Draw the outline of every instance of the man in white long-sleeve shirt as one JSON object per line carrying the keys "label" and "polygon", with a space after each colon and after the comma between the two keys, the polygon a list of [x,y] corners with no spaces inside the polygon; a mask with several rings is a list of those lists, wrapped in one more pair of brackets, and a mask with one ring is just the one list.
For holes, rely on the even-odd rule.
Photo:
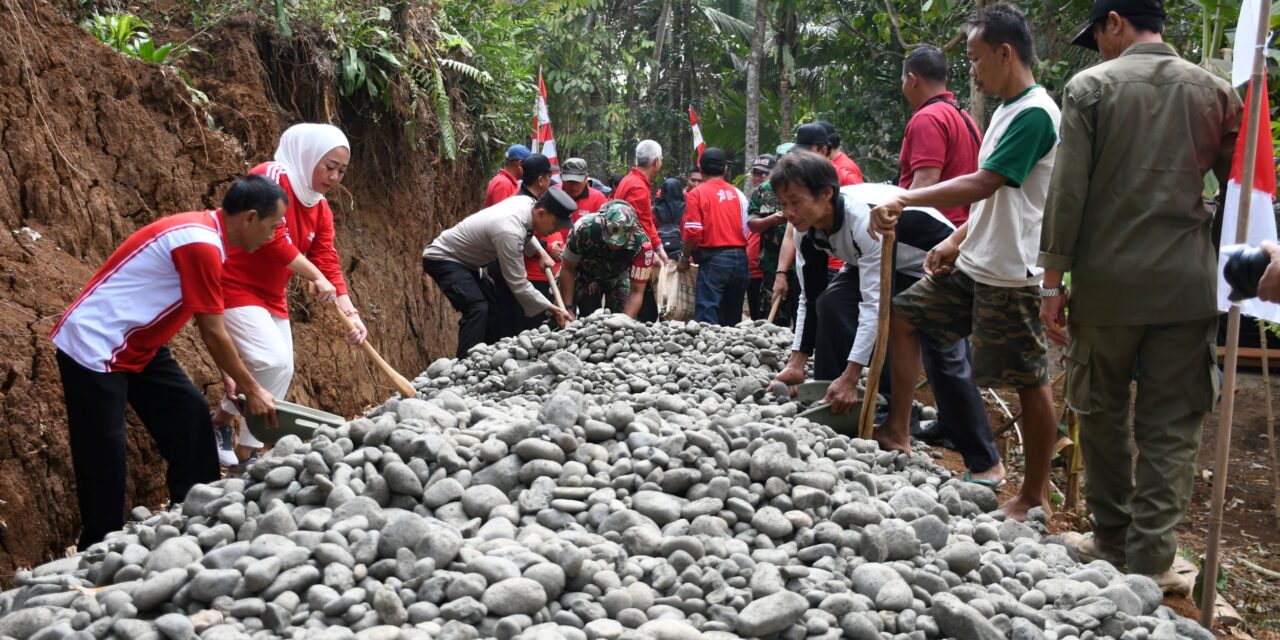
{"label": "man in white long-sleeve shirt", "polygon": [[[527,317],[548,311],[561,323],[573,319],[568,312],[555,306],[528,281],[524,257],[540,255],[540,247],[534,233],[546,235],[560,228],[568,228],[577,203],[560,189],[549,189],[536,200],[530,195],[518,194],[470,216],[435,239],[423,252],[423,270],[435,280],[454,308],[460,312],[457,358],[465,357],[468,350],[477,344],[491,342],[497,338],[496,296],[493,283],[485,279],[483,271],[489,264],[496,262],[502,277]],[[544,266],[550,269],[551,259],[543,253]]]}
{"label": "man in white long-sleeve shirt", "polygon": [[[821,313],[853,315],[857,317],[856,335],[834,340],[824,340],[823,349],[849,349],[844,370],[833,382],[827,396],[837,414],[847,412],[858,399],[856,384],[865,366],[869,363],[878,327],[878,307],[881,295],[879,277],[882,245],[870,237],[866,225],[871,208],[880,202],[894,197],[901,189],[887,185],[863,184],[839,188],[837,175],[831,163],[820,156],[809,153],[791,153],[781,159],[770,179],[787,219],[793,225],[797,243],[806,236],[816,246],[828,254],[844,260],[848,264],[822,294]],[[912,208],[904,227],[899,232],[895,263],[898,287],[924,277],[923,262],[928,250],[954,232],[954,226],[938,211],[928,208]],[[925,352],[932,374],[936,371],[950,383],[971,387],[967,367],[944,367],[939,363],[965,359],[962,345],[931,345]],[[792,350],[799,352],[814,339],[804,331],[805,292],[802,284],[796,335]],[[820,358],[841,357],[835,353],[819,353]]]}

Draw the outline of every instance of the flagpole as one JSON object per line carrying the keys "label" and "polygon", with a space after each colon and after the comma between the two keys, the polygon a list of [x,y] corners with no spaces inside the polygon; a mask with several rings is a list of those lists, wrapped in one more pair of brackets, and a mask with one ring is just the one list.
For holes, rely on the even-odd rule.
{"label": "flagpole", "polygon": [[[1205,561],[1202,573],[1202,591],[1200,623],[1207,629],[1212,629],[1217,597],[1217,581],[1221,532],[1228,473],[1230,444],[1234,409],[1242,303],[1237,301],[1231,304],[1228,319],[1224,382],[1222,390],[1222,404],[1217,431],[1209,534],[1206,543]],[[1247,241],[1250,210],[1253,191],[1265,66],[1264,50],[1270,24],[1271,0],[1261,0],[1259,10],[1249,96],[1245,120],[1247,128],[1235,243],[1240,244]]]}

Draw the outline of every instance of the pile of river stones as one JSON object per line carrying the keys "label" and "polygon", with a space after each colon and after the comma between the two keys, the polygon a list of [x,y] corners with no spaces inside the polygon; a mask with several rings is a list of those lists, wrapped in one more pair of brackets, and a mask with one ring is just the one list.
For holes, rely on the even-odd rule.
{"label": "pile of river stones", "polygon": [[138,508],[126,529],[75,555],[18,574],[18,587],[0,595],[0,637],[26,639],[218,640],[274,638],[317,640],[475,639],[670,640],[731,638],[1057,640],[1112,637],[1134,640],[1212,637],[1161,605],[1161,591],[1146,577],[1124,575],[1102,561],[1081,566],[1070,549],[1044,533],[1043,513],[1026,524],[1001,518],[991,489],[959,480],[920,451],[906,456],[795,417],[801,407],[768,391],[789,345],[790,333],[758,322],[725,329],[690,323],[641,324],[607,313],[581,320],[562,332],[537,331],[474,350],[466,359],[437,361],[415,381],[418,397],[393,399],[339,428],[322,427],[309,443],[287,436],[244,477],[194,487],[183,504],[158,513]]}

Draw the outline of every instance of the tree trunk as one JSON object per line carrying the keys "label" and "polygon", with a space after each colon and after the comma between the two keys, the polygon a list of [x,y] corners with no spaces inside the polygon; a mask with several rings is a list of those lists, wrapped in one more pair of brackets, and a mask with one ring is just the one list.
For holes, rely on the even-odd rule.
{"label": "tree trunk", "polygon": [[[969,112],[975,123],[980,131],[984,132],[987,124],[986,119],[986,97],[978,89],[975,82],[970,78],[970,105]],[[977,0],[976,7],[976,12],[981,12],[987,4],[986,0]]]}
{"label": "tree trunk", "polygon": [[748,172],[758,152],[759,140],[759,118],[761,94],[760,83],[761,67],[763,60],[765,36],[767,25],[767,0],[757,0],[755,16],[755,21],[750,54],[747,69],[746,109],[744,167]]}
{"label": "tree trunk", "polygon": [[661,71],[664,67],[662,59],[667,38],[668,25],[672,8],[671,7],[672,0],[664,0],[656,31],[654,53],[649,85],[650,92],[654,91],[658,83]]}
{"label": "tree trunk", "polygon": [[779,90],[780,112],[780,138],[783,143],[790,141],[792,134],[793,121],[792,85],[793,63],[788,63],[788,54],[794,62],[794,53],[792,49],[792,44],[795,40],[794,36],[795,16],[793,10],[784,6],[780,14],[776,34],[777,64],[780,80]]}

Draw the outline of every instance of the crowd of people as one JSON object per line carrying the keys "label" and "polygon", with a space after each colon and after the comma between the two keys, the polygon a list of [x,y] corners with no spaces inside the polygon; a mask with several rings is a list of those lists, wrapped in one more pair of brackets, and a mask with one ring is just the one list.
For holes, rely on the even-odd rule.
{"label": "crowd of people", "polygon": [[[793,141],[752,160],[744,192],[732,184],[729,157],[714,146],[701,153],[695,173],[663,180],[663,149],[653,139],[637,143],[631,170],[606,184],[592,177],[586,160],[571,157],[560,165],[515,144],[486,190],[483,208],[429,241],[421,257],[424,272],[460,315],[456,355],[540,325],[560,326],[604,307],[646,322],[659,320],[652,282],[658,267],[684,272],[696,264],[695,321],[736,325],[746,315],[794,328],[794,344],[777,380],[793,387],[812,377],[831,382],[825,399],[837,414],[853,410],[880,330],[877,310],[884,295],[893,301],[882,389],[889,403],[874,432],[882,448],[909,452],[918,428],[912,401],[922,365],[938,405],[934,435],[949,440],[964,456],[964,481],[999,488],[1006,479],[979,387],[1013,388],[1021,401],[1025,473],[1018,495],[1000,507],[1011,517],[1024,520],[1032,509],[1050,510],[1049,469],[1058,430],[1049,375],[1049,339],[1067,344],[1066,402],[1080,417],[1088,502],[1095,530],[1078,551],[1152,577],[1170,593],[1190,589],[1170,568],[1176,548],[1174,527],[1187,511],[1202,421],[1215,400],[1216,253],[1211,211],[1201,199],[1201,176],[1212,170],[1224,179],[1243,115],[1239,97],[1225,82],[1188,62],[1162,41],[1164,10],[1159,0],[1099,1],[1074,44],[1101,52],[1104,62],[1074,76],[1057,101],[1033,78],[1034,40],[1024,14],[1006,3],[988,4],[969,23],[966,47],[974,87],[1001,102],[984,131],[954,100],[945,53],[934,47],[915,48],[902,64],[902,92],[913,113],[904,132],[896,184],[869,184],[828,121],[799,125]],[[179,502],[191,486],[252,463],[261,444],[244,428],[241,412],[273,417],[273,402],[287,394],[295,364],[284,288],[294,273],[311,282],[316,300],[334,304],[353,321],[351,344],[367,338],[334,249],[333,214],[324,196],[343,179],[351,147],[337,127],[301,123],[283,133],[273,160],[257,166],[228,189],[219,209],[165,217],[136,232],[108,259],[52,331],[66,396],[85,547],[124,524],[124,406],[132,405],[168,462],[171,499]],[[213,411],[163,345],[192,317],[225,379],[225,397]],[[892,282],[881,285],[881,262],[892,260]],[[894,253],[885,255],[881,235],[895,238]],[[1264,296],[1280,296],[1280,288],[1264,281]],[[1269,245],[1273,266],[1280,265],[1280,246]]]}

